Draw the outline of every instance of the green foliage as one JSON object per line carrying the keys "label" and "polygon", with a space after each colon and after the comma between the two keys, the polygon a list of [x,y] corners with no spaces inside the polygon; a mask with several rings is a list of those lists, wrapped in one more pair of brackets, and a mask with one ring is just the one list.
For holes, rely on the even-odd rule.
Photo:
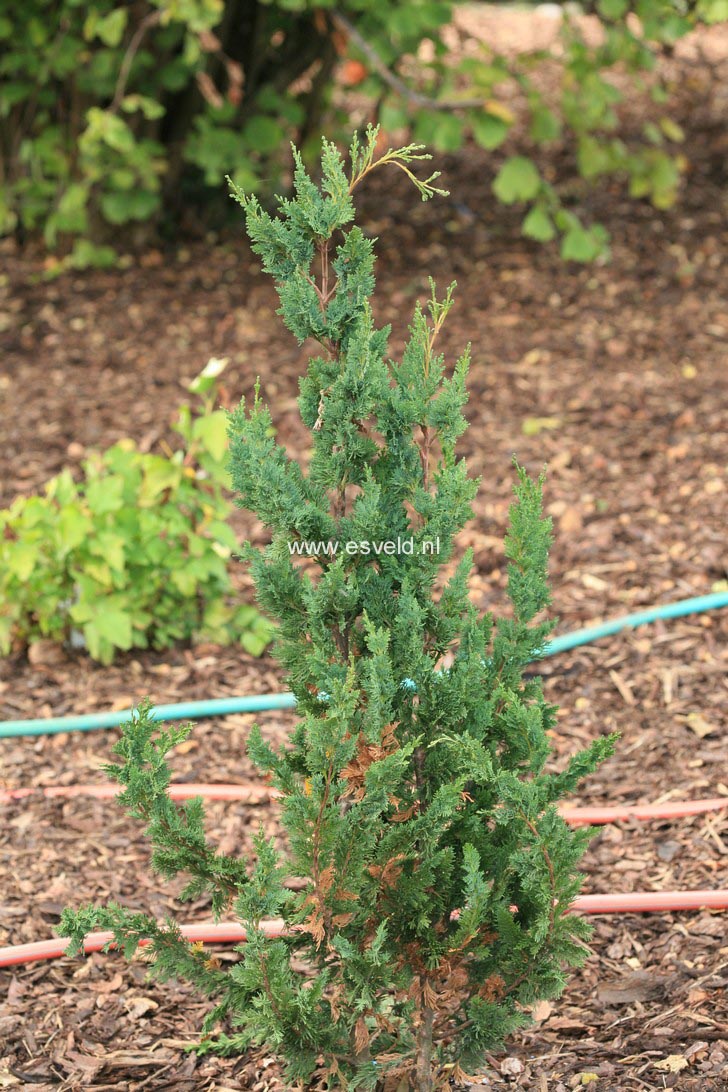
{"label": "green foliage", "polygon": [[216,398],[215,378],[225,362],[213,359],[190,387],[202,403],[195,411],[188,403],[181,407],[176,427],[184,444],[168,456],[140,453],[131,440],[122,440],[102,453],[92,454],[84,463],[84,479],[77,484],[67,469],[49,482],[43,496],[19,497],[0,517],[0,653],[6,654],[15,646],[47,638],[86,648],[93,659],[109,664],[118,650],[152,647],[159,649],[194,638],[226,643],[238,639],[247,650],[258,656],[270,640],[270,626],[252,606],[231,606],[228,561],[238,544],[226,520],[231,508],[224,494],[228,484],[226,414],[213,408]]}
{"label": "green foliage", "polygon": [[[544,243],[559,236],[564,257],[583,262],[606,252],[606,235],[582,224],[575,206],[560,225],[558,194],[540,178],[539,150],[561,139],[574,145],[579,174],[587,186],[608,174],[624,181],[631,196],[665,208],[675,202],[688,163],[680,151],[682,132],[669,112],[669,94],[659,75],[659,56],[698,24],[728,21],[727,0],[703,0],[687,5],[675,0],[600,0],[595,11],[602,24],[602,38],[586,41],[579,22],[565,5],[557,57],[528,51],[505,57],[487,47],[453,65],[442,33],[455,8],[451,0],[406,0],[397,4],[374,4],[369,0],[146,0],[130,6],[117,1],[29,0],[10,6],[0,19],[0,153],[0,232],[42,232],[47,246],[67,251],[64,266],[105,265],[115,260],[115,240],[179,214],[182,200],[214,205],[213,196],[222,194],[226,174],[247,191],[270,197],[285,181],[289,139],[301,145],[305,157],[316,150],[321,131],[335,138],[349,118],[335,92],[338,63],[345,56],[360,58],[367,72],[360,91],[377,105],[384,128],[406,130],[443,152],[456,152],[467,139],[496,154],[494,192],[500,202],[526,204],[523,234]],[[621,135],[619,110],[625,92],[615,73],[627,74],[628,95],[651,96],[665,114],[647,126],[642,141]],[[523,113],[532,155],[497,152],[514,132],[520,132]],[[546,94],[537,74],[546,60],[561,67],[560,87]]]}
{"label": "green foliage", "polygon": [[496,195],[503,204],[511,204],[518,201],[528,201],[533,199],[538,195],[541,185],[539,173],[535,165],[530,159],[520,156],[515,156],[507,160],[502,166],[493,184],[493,189]]}
{"label": "green foliage", "polygon": [[[556,775],[544,772],[556,712],[524,667],[541,653],[552,624],[542,618],[550,599],[546,565],[552,525],[542,515],[542,485],[519,467],[506,544],[511,616],[480,618],[467,597],[470,552],[442,582],[477,489],[455,447],[465,429],[467,349],[449,371],[436,341],[453,302],[452,289],[416,308],[401,360],[387,358],[388,329],[375,328],[372,312],[374,245],[353,222],[352,191],[372,169],[388,162],[410,174],[421,150],[412,146],[374,158],[377,130],[369,130],[364,146],[354,140],[349,173],[335,147],[324,141],[319,189],[296,156],[295,191],[271,217],[253,196],[236,191],[254,248],[276,283],[284,323],[300,342],[312,337],[321,346],[300,383],[299,408],[312,442],[307,474],[277,442],[259,392],[230,416],[231,474],[242,505],[255,511],[271,533],[268,547],[248,551],[260,603],[278,622],[276,651],[297,701],[300,718],[285,747],[274,751],[256,729],[249,740],[249,755],[280,793],[283,839],[268,842],[260,833],[249,861],[221,856],[205,839],[201,801],[177,809],[167,795],[168,754],[187,729],[160,729],[143,706],[127,725],[116,749],[123,762],[108,770],[124,787],[124,803],[148,825],[158,872],[190,875],[186,897],[209,896],[215,916],[231,911],[247,928],[239,959],[229,970],[181,948],[171,925],[163,929],[117,907],[64,912],[60,928],[78,949],[87,930],[105,926],[131,951],[148,927],[159,973],[187,977],[217,998],[199,1050],[237,1053],[263,1042],[285,1061],[288,1087],[320,1081],[329,1089],[445,1089],[521,1023],[536,999],[557,996],[565,986],[565,967],[584,958],[588,925],[568,910],[581,884],[577,866],[591,832],[569,830],[554,805],[612,751],[613,739],[599,738]],[[414,550],[348,551],[343,544],[399,539],[412,540]],[[340,552],[299,558],[295,547],[310,539],[340,543]],[[284,933],[275,939],[263,922],[280,918]],[[287,887],[286,876],[306,877],[304,890]],[[424,200],[434,192],[431,178],[417,185]]]}

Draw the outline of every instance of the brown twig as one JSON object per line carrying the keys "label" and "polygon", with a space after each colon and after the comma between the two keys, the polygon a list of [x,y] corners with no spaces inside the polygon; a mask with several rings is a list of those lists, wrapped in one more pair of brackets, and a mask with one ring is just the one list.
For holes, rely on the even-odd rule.
{"label": "brown twig", "polygon": [[125,91],[132,63],[146,33],[151,27],[160,23],[162,15],[161,10],[156,10],[147,14],[141,21],[132,37],[122,60],[112,100],[108,111],[113,114],[117,112],[121,104]]}
{"label": "brown twig", "polygon": [[429,984],[426,979],[422,993],[423,997],[421,1013],[421,1022],[417,1037],[416,1066],[415,1076],[417,1083],[418,1092],[430,1092],[434,1089],[432,1070],[433,1029],[434,1015],[433,1008],[424,1001],[425,992]]}
{"label": "brown twig", "polygon": [[371,67],[392,89],[412,103],[422,108],[445,111],[483,107],[483,99],[449,99],[437,100],[416,91],[386,65],[375,49],[362,35],[350,20],[339,11],[331,11],[330,17],[333,24],[341,31],[346,34],[367,59]]}

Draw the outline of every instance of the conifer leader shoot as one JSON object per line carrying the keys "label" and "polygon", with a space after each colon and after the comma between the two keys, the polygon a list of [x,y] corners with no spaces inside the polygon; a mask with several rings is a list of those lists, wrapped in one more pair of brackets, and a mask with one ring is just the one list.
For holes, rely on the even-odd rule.
{"label": "conifer leader shoot", "polygon": [[[388,329],[376,329],[369,302],[375,286],[373,244],[353,222],[352,191],[372,169],[390,163],[407,173],[424,200],[441,191],[414,176],[411,165],[427,157],[416,144],[376,157],[377,130],[369,129],[363,142],[353,139],[348,173],[338,149],[324,140],[319,188],[295,151],[294,197],[279,200],[279,216],[270,216],[253,197],[237,192],[253,247],[276,284],[283,321],[301,344],[312,337],[322,346],[301,381],[299,407],[313,447],[308,474],[275,441],[272,419],[259,394],[230,417],[231,470],[240,505],[255,512],[271,532],[270,546],[247,550],[260,604],[278,623],[277,653],[301,713],[287,746],[276,752],[254,731],[249,753],[281,794],[281,844],[258,837],[251,861],[218,855],[205,838],[201,800],[179,806],[168,797],[167,752],[191,729],[158,728],[145,705],[130,722],[117,749],[124,763],[109,769],[126,788],[122,801],[149,824],[156,869],[166,876],[190,872],[187,897],[211,896],[214,913],[232,910],[249,933],[238,963],[227,969],[183,941],[177,930],[115,906],[64,913],[60,926],[77,944],[93,928],[110,929],[129,953],[148,935],[159,975],[186,976],[217,999],[200,1050],[238,1053],[257,1043],[274,1049],[285,1063],[287,1087],[427,1092],[448,1087],[528,1019],[528,1006],[563,991],[566,965],[582,961],[589,926],[567,910],[581,884],[577,866],[591,833],[567,828],[555,805],[612,750],[612,740],[600,738],[558,774],[544,773],[556,711],[543,697],[540,680],[523,677],[524,667],[541,652],[552,624],[537,618],[550,602],[546,569],[551,527],[541,510],[541,484],[518,469],[506,548],[511,618],[479,617],[466,592],[472,557],[467,552],[448,581],[439,580],[478,488],[455,451],[465,427],[467,350],[448,376],[436,341],[452,303],[452,290],[416,310],[401,361],[387,359]],[[291,542],[393,540],[439,541],[439,553],[295,556]],[[260,927],[268,917],[283,919],[287,934],[272,940]]]}

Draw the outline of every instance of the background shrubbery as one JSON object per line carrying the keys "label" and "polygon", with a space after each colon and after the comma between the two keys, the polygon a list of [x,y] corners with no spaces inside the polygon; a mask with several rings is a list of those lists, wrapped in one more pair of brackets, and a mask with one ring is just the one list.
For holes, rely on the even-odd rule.
{"label": "background shrubbery", "polygon": [[48,638],[86,648],[94,659],[109,664],[118,650],[152,647],[159,649],[190,639],[206,639],[225,644],[239,639],[246,650],[259,656],[270,639],[271,627],[253,606],[232,604],[228,562],[238,543],[226,520],[232,508],[224,493],[228,485],[226,413],[213,408],[216,398],[215,375],[223,362],[213,360],[190,388],[201,397],[202,405],[196,412],[187,404],[181,408],[176,428],[184,444],[176,451],[164,455],[141,453],[130,439],[86,459],[83,480],[77,484],[67,469],[47,483],[45,496],[21,497],[0,514],[0,653],[8,653],[13,647]]}
{"label": "background shrubbery", "polygon": [[[587,180],[611,173],[626,179],[631,194],[664,207],[674,201],[685,162],[678,153],[683,133],[669,112],[669,91],[654,72],[657,57],[700,23],[728,19],[727,0],[601,0],[586,6],[603,24],[596,45],[584,39],[580,22],[566,11],[558,60],[562,75],[558,92],[546,99],[535,75],[550,58],[542,52],[508,58],[486,52],[465,57],[453,68],[443,30],[451,21],[455,5],[445,0],[405,0],[394,5],[362,0],[145,0],[129,5],[110,0],[25,0],[0,12],[0,144],[3,166],[0,178],[0,232],[41,233],[48,247],[61,249],[70,265],[113,263],[120,227],[140,226],[139,241],[203,199],[207,208],[224,205],[226,173],[249,191],[270,192],[279,185],[291,138],[305,151],[317,148],[321,131],[336,139],[343,118],[334,93],[342,59],[361,61],[344,78],[361,80],[362,99],[388,130],[408,129],[439,151],[455,151],[469,138],[495,153],[515,123],[509,84],[518,91],[535,157],[500,155],[493,192],[504,203],[524,202],[524,233],[543,242],[559,236],[564,257],[588,261],[604,249],[607,237],[598,226],[583,226],[576,203],[568,209],[538,169],[538,147],[565,138],[574,146],[579,174]],[[618,109],[623,94],[612,76],[626,71],[632,93],[649,93],[664,106],[664,115],[635,141],[620,132]]]}

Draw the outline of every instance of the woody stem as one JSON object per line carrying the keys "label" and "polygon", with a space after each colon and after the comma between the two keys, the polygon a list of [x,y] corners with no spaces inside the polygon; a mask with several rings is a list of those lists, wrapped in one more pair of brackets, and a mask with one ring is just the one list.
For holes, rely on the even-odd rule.
{"label": "woody stem", "polygon": [[416,1092],[434,1092],[434,1085],[432,1071],[433,1032],[434,1012],[432,1008],[425,1004],[423,995],[423,1006],[421,1010],[421,1023],[418,1030],[417,1037],[415,1080],[414,1088]]}

